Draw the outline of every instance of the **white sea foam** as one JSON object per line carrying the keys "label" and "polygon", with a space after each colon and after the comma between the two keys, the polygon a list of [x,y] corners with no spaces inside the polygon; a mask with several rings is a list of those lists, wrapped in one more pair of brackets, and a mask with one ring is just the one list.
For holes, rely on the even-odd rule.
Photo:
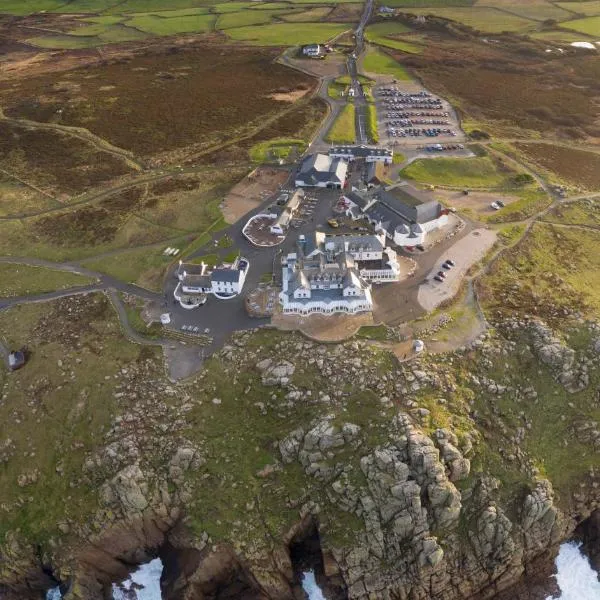
{"label": "white sea foam", "polygon": [[314,573],[313,571],[308,571],[303,573],[302,584],[304,591],[308,594],[309,600],[326,600],[320,588],[317,584]]}
{"label": "white sea foam", "polygon": [[598,575],[591,567],[588,560],[581,552],[578,544],[571,542],[562,545],[556,560],[557,572],[556,578],[561,594],[557,597],[548,597],[547,600],[598,600],[600,597],[600,583],[598,580]]}
{"label": "white sea foam", "polygon": [[[135,600],[161,600],[162,596],[160,586],[160,579],[163,569],[163,565],[161,560],[158,558],[143,564],[136,571],[131,574],[129,578],[119,585],[113,585],[113,600],[129,600],[131,594],[126,594],[123,590],[127,591],[135,589]],[[140,586],[138,590],[137,586]]]}

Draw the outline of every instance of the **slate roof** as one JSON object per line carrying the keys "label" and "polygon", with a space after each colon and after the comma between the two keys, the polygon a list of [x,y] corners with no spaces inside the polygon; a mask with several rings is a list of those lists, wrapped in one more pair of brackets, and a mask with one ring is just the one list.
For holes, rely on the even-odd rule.
{"label": "slate roof", "polygon": [[211,276],[211,281],[226,282],[239,282],[240,271],[236,269],[223,269],[217,268],[212,271]]}
{"label": "slate roof", "polygon": [[297,178],[302,181],[313,184],[330,182],[344,184],[347,172],[347,163],[341,159],[337,158],[333,158],[324,154],[314,154],[306,157],[300,167]]}

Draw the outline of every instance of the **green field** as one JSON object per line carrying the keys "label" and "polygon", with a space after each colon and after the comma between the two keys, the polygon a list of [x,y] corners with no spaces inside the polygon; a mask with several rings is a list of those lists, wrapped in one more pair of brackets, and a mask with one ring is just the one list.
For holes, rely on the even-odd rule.
{"label": "green field", "polygon": [[600,0],[589,0],[591,1],[575,2],[561,2],[557,3],[557,7],[558,6],[572,12],[579,13],[590,16],[600,15]]}
{"label": "green field", "polygon": [[289,12],[289,8],[287,14],[281,16],[282,19],[288,22],[317,22],[328,16],[332,9],[329,5],[324,7],[319,6],[308,10],[302,10],[299,12]]}
{"label": "green field", "polygon": [[180,33],[205,32],[213,29],[216,18],[212,15],[191,15],[167,18],[150,14],[146,15],[135,16],[127,22],[128,25],[144,32],[160,36],[167,35],[172,35]]}
{"label": "green field", "polygon": [[297,159],[303,153],[306,148],[306,144],[305,140],[295,139],[281,138],[258,143],[249,150],[249,155],[252,161],[257,163],[274,162],[282,159],[285,161],[292,158]]}
{"label": "green field", "polygon": [[591,17],[564,22],[560,26],[591,36],[600,36],[600,15],[595,17]]}
{"label": "green field", "polygon": [[447,186],[487,188],[493,188],[501,186],[505,183],[506,176],[498,170],[498,166],[489,156],[465,159],[461,158],[451,158],[417,159],[402,171],[402,176],[420,183]]}
{"label": "green field", "polygon": [[[459,22],[484,33],[500,33],[505,31],[522,32],[534,29],[538,26],[536,22],[489,7],[459,8],[438,8],[434,11],[435,16]],[[425,15],[432,14],[432,11],[427,9],[407,9],[407,12],[420,15]]]}
{"label": "green field", "polygon": [[68,272],[41,267],[20,264],[0,263],[0,295],[5,297],[40,294],[62,289],[86,285],[93,282],[93,279]]}
{"label": "green field", "polygon": [[367,124],[367,134],[373,144],[377,144],[379,141],[378,127],[377,120],[377,113],[375,105],[373,103],[369,103],[367,110],[368,115]]}
{"label": "green field", "polygon": [[328,41],[343,32],[351,28],[351,25],[334,23],[277,23],[268,27],[256,26],[239,27],[227,31],[227,35],[234,40],[251,42],[261,45],[285,46],[307,44],[317,41],[322,42]]}
{"label": "green field", "polygon": [[263,25],[271,22],[272,17],[289,11],[281,10],[270,11],[266,10],[256,11],[245,10],[238,12],[228,12],[220,15],[216,23],[215,28],[219,30],[223,30],[254,25]]}
{"label": "green field", "polygon": [[328,142],[336,144],[347,144],[355,142],[355,108],[353,104],[347,104],[342,110],[334,122],[324,139]]}
{"label": "green field", "polygon": [[368,73],[384,75],[390,75],[399,80],[410,80],[411,78],[404,68],[395,60],[391,57],[377,49],[370,47],[365,57],[362,65],[364,70]]}
{"label": "green field", "polygon": [[[558,6],[549,2],[522,3],[516,2],[509,4],[502,4],[501,8],[520,17],[540,21],[551,19],[558,21],[563,21],[574,17],[571,9],[565,10]],[[488,0],[485,2],[478,2],[478,7],[486,5],[490,7],[494,6],[493,1]]]}
{"label": "green field", "polygon": [[384,22],[375,24],[368,26],[366,33],[366,39],[375,44],[386,47],[403,51],[409,53],[417,54],[423,52],[424,47],[419,44],[416,44],[410,41],[410,35],[400,40],[397,36],[400,34],[405,33],[410,30],[400,22]]}
{"label": "green field", "polygon": [[463,7],[472,6],[475,0],[390,0],[385,2],[385,6],[405,8],[406,7],[414,8],[425,7],[431,8],[442,7],[448,7],[452,6]]}

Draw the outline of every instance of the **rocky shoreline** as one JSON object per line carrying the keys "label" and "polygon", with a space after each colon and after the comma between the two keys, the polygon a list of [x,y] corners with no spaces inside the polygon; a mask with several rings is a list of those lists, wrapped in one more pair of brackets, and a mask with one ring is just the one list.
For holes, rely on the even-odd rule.
{"label": "rocky shoreline", "polygon": [[[537,319],[505,320],[466,348],[441,357],[423,356],[410,363],[397,363],[391,354],[364,341],[325,345],[270,330],[240,333],[193,381],[174,386],[157,374],[157,361],[145,355],[120,366],[109,378],[115,410],[99,444],[82,453],[78,469],[65,474],[67,454],[55,462],[53,478],[70,477],[70,489],[89,487],[98,503],[88,515],[68,511],[49,528],[44,544],[34,543],[17,527],[7,532],[0,547],[3,568],[0,595],[7,600],[38,600],[46,589],[61,583],[64,600],[105,600],[114,581],[123,581],[136,566],[158,556],[164,563],[162,586],[165,600],[221,599],[297,600],[303,596],[298,574],[309,565],[315,568],[318,582],[331,600],[440,600],[543,599],[555,590],[546,588],[560,543],[579,535],[597,562],[600,485],[596,471],[599,337],[597,324],[580,322],[559,334]],[[17,477],[21,492],[15,501],[25,507],[41,476],[26,470]],[[60,363],[67,373],[75,358],[66,351]],[[15,456],[9,445],[2,450],[7,465]],[[74,440],[68,447],[71,454],[79,448]],[[551,450],[540,456],[538,447]]]}

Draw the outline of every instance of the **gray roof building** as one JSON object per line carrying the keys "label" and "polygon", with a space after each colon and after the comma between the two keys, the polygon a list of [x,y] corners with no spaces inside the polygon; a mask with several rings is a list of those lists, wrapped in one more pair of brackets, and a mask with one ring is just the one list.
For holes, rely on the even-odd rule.
{"label": "gray roof building", "polygon": [[381,147],[371,147],[363,145],[351,145],[347,146],[335,146],[329,149],[329,156],[351,157],[355,159],[362,158],[379,158],[391,161],[393,158],[393,151],[389,149]]}
{"label": "gray roof building", "polygon": [[210,277],[212,281],[223,282],[232,282],[230,283],[238,282],[240,277],[240,271],[237,269],[228,269],[218,268],[213,270]]}
{"label": "gray roof building", "polygon": [[344,185],[346,178],[348,164],[342,159],[336,158],[323,154],[314,154],[306,157],[303,161],[296,177],[296,181],[298,185],[319,186],[324,187],[329,184],[340,186]]}

